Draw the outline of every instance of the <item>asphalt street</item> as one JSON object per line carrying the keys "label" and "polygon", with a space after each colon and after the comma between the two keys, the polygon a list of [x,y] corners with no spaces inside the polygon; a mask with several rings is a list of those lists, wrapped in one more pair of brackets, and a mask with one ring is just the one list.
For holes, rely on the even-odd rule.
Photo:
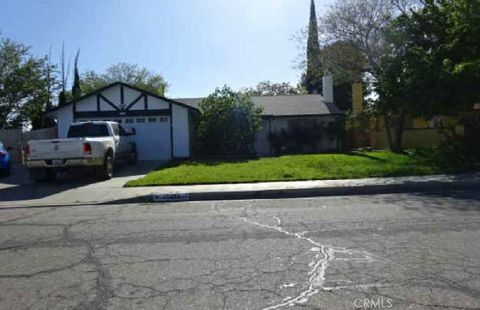
{"label": "asphalt street", "polygon": [[0,309],[373,309],[480,309],[480,191],[459,192],[377,195],[274,200],[191,202],[162,204],[86,206],[71,207],[0,209]]}

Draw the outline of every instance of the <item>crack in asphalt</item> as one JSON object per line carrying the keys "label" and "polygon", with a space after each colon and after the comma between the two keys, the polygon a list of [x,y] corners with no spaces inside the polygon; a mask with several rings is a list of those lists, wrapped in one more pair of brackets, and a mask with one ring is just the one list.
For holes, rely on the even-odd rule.
{"label": "crack in asphalt", "polygon": [[[329,291],[348,288],[366,288],[386,286],[386,284],[377,283],[352,285],[325,286],[325,274],[330,262],[336,259],[335,254],[337,253],[352,254],[360,254],[364,256],[362,262],[372,262],[376,260],[376,256],[365,251],[350,250],[345,248],[329,246],[319,243],[311,238],[304,236],[309,232],[305,231],[299,233],[291,232],[281,227],[281,218],[274,216],[277,222],[276,226],[260,223],[249,219],[245,217],[240,218],[247,223],[260,227],[275,230],[286,235],[305,241],[314,246],[310,251],[319,252],[315,256],[314,261],[308,265],[312,268],[308,273],[309,277],[308,282],[308,289],[303,291],[294,298],[286,298],[283,302],[261,309],[264,310],[270,310],[293,306],[299,304],[303,304],[307,302],[309,298],[317,294],[320,290]],[[346,257],[341,260],[349,260]],[[358,261],[358,258],[353,259]]]}
{"label": "crack in asphalt", "polygon": [[109,271],[95,255],[95,247],[89,242],[85,240],[88,250],[88,254],[86,258],[86,262],[94,266],[97,274],[95,289],[95,295],[94,299],[84,305],[80,305],[77,309],[104,309],[107,307],[109,299],[114,295],[112,285],[112,277]]}

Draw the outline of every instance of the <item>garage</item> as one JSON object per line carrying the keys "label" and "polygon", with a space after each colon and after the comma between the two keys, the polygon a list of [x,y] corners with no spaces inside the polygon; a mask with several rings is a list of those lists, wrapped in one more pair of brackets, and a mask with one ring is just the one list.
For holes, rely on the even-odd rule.
{"label": "garage", "polygon": [[124,83],[115,83],[82,97],[78,100],[58,108],[49,113],[48,117],[54,117],[57,122],[59,138],[65,138],[69,126],[72,122],[102,120],[119,122],[124,128],[136,129],[135,141],[137,145],[139,160],[168,160],[180,158],[188,158],[190,154],[190,122],[191,114],[198,113],[198,111],[182,103],[153,94]]}
{"label": "garage", "polygon": [[135,129],[136,134],[134,140],[136,144],[139,160],[170,160],[172,157],[172,150],[170,142],[170,124],[169,117],[163,116],[158,117],[156,116],[142,117],[137,117],[99,118],[94,118],[76,119],[75,121],[81,122],[84,121],[94,121],[96,120],[113,121],[118,123],[125,128]]}
{"label": "garage", "polygon": [[135,128],[136,133],[135,140],[139,156],[139,160],[168,160],[172,157],[171,153],[172,149],[170,143],[170,128],[169,117],[161,116],[162,117],[153,116],[145,118],[141,117],[135,118],[127,118],[119,120],[125,128]]}

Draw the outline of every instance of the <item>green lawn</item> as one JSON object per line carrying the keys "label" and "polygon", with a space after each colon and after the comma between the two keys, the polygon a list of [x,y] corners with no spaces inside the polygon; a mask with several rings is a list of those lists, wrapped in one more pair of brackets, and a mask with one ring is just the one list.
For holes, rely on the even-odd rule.
{"label": "green lawn", "polygon": [[373,177],[421,175],[435,174],[445,172],[436,165],[434,159],[418,155],[402,155],[384,151],[380,152],[355,152],[347,154],[332,154],[292,155],[279,157],[255,159],[242,161],[191,161],[173,164],[153,171],[144,177],[127,183],[126,187],[143,186],[168,185],[238,183],[277,181],[342,179]]}

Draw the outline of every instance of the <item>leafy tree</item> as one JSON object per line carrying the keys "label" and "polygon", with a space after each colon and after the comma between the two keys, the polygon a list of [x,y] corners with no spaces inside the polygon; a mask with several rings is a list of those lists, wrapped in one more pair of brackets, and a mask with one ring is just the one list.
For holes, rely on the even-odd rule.
{"label": "leafy tree", "polygon": [[317,19],[316,13],[315,4],[314,0],[311,0],[310,15],[308,34],[307,45],[307,55],[306,71],[302,77],[301,82],[302,86],[306,89],[309,94],[318,93],[322,93],[322,87],[323,67],[321,62],[320,51],[319,37]]}
{"label": "leafy tree", "polygon": [[[373,88],[379,95],[376,99],[372,100],[373,110],[385,118],[390,147],[394,151],[400,149],[404,120],[411,111],[411,107],[406,107],[405,100],[400,98],[403,88],[385,88],[385,81],[411,81],[407,76],[409,71],[399,72],[394,70],[402,70],[405,65],[398,36],[394,41],[390,41],[386,36],[392,29],[392,23],[397,17],[407,13],[418,6],[421,1],[413,0],[347,0],[336,2],[320,20],[320,33],[323,40],[323,45],[330,48],[324,54],[325,62],[336,70],[337,80],[343,81],[344,85],[361,80],[367,83],[371,83],[379,89]],[[346,86],[342,93],[350,95]],[[336,85],[343,83],[335,81]],[[394,131],[393,138],[390,130]]]}
{"label": "leafy tree", "polygon": [[329,70],[333,77],[334,81],[334,96],[336,105],[340,108],[345,111],[352,109],[352,83],[361,82],[365,60],[362,54],[358,50],[352,42],[338,41],[325,46],[321,50],[322,61]]}
{"label": "leafy tree", "polygon": [[[310,17],[309,31],[302,31],[296,38],[302,47],[307,45],[307,56],[309,56],[310,46],[314,46],[316,57],[315,84],[317,85],[315,88],[322,92],[322,77],[326,68],[333,75],[334,81],[334,96],[336,104],[343,110],[351,109],[352,105],[352,92],[351,87],[352,83],[360,81],[365,67],[365,60],[363,55],[358,49],[352,41],[343,39],[323,41],[321,46],[319,43],[319,30],[317,26],[316,17]],[[299,84],[308,89],[307,74],[303,73]],[[298,67],[302,70],[308,71],[308,65],[309,61],[300,61]],[[320,33],[323,37],[327,37],[320,28]],[[305,56],[302,51],[302,60]],[[315,15],[314,9],[311,14]],[[317,31],[316,35],[312,32]]]}
{"label": "leafy tree", "polygon": [[45,126],[43,118],[43,113],[52,96],[51,92],[54,90],[57,82],[55,78],[51,73],[55,68],[50,65],[47,58],[36,58],[31,55],[27,46],[2,38],[0,41],[0,128],[13,128],[30,125],[34,128],[39,128]]}
{"label": "leafy tree", "polygon": [[[480,20],[480,3],[474,1],[448,0],[446,1],[428,1],[423,8],[401,16],[394,21],[385,33],[386,42],[389,43],[387,52],[381,59],[380,66],[377,71],[378,82],[376,88],[380,96],[376,106],[385,118],[387,130],[387,136],[394,151],[401,151],[403,129],[406,117],[429,117],[440,114],[456,114],[473,109],[473,104],[480,100],[480,89],[475,85],[480,78],[480,39],[478,35]],[[389,130],[393,128],[393,135]]]}
{"label": "leafy tree", "polygon": [[[335,2],[335,3],[320,20],[320,26],[319,30],[323,40],[323,45],[329,45],[336,42],[347,42],[359,52],[364,60],[363,62],[363,70],[371,74],[375,79],[377,70],[379,68],[381,58],[386,52],[388,46],[384,37],[385,29],[389,28],[393,19],[418,4],[418,0],[345,0]],[[349,64],[344,62],[343,66],[348,68]]]}
{"label": "leafy tree", "polygon": [[216,89],[214,93],[205,98],[199,105],[201,114],[197,130],[197,137],[202,143],[202,153],[206,155],[236,156],[247,155],[251,155],[254,151],[254,143],[256,134],[261,128],[262,121],[261,116],[262,109],[256,107],[248,95],[235,92],[230,88],[226,86],[221,89]]}
{"label": "leafy tree", "polygon": [[58,91],[59,87],[57,77],[53,74],[56,70],[55,66],[50,64],[48,55],[46,57],[38,59],[39,66],[37,72],[37,77],[34,85],[35,89],[30,99],[25,102],[21,109],[19,121],[21,121],[24,126],[28,125],[33,129],[48,128],[53,127],[56,125],[53,119],[45,118],[44,113],[52,108],[52,100],[54,93]]}
{"label": "leafy tree", "polygon": [[421,80],[422,86],[428,91],[422,94],[421,100],[427,104],[432,112],[446,114],[455,114],[461,111],[471,111],[475,102],[480,102],[480,89],[477,84],[480,79],[480,1],[452,0],[435,1],[431,0],[426,2],[425,7],[402,21],[409,34],[407,43],[414,54],[415,61],[420,63],[427,69],[429,74],[423,75]]}
{"label": "leafy tree", "polygon": [[406,34],[403,29],[396,27],[392,27],[390,41],[390,46],[391,50],[382,57],[377,70],[377,81],[375,89],[379,96],[375,106],[375,111],[384,117],[387,137],[391,150],[395,152],[400,152],[402,147],[402,139],[405,120],[407,116],[414,116],[419,114],[419,106],[413,103],[416,101],[414,97],[417,91],[415,88],[416,81],[415,72],[412,68],[413,63],[409,49],[404,43]]}
{"label": "leafy tree", "polygon": [[71,92],[72,94],[72,99],[75,100],[81,97],[80,77],[78,67],[78,63],[80,54],[80,50],[78,50],[75,57],[74,68],[74,79]]}
{"label": "leafy tree", "polygon": [[292,95],[299,94],[303,93],[303,90],[296,87],[291,86],[290,83],[286,82],[278,83],[274,83],[270,81],[264,81],[257,84],[257,86],[253,88],[249,88],[241,89],[240,92],[251,96],[269,96],[288,95]]}
{"label": "leafy tree", "polygon": [[361,82],[362,76],[365,66],[365,58],[353,42],[347,41],[337,41],[321,47],[321,55],[322,61],[339,83],[344,82]]}
{"label": "leafy tree", "polygon": [[80,83],[81,87],[82,95],[84,95],[91,92],[110,84],[109,81],[100,74],[97,73],[93,71],[87,71],[81,75]]}
{"label": "leafy tree", "polygon": [[88,71],[82,76],[81,87],[83,94],[85,94],[112,83],[117,82],[123,82],[157,94],[163,96],[168,88],[168,84],[161,75],[152,72],[146,68],[134,64],[120,63],[108,68],[104,74],[98,74],[93,71]]}

